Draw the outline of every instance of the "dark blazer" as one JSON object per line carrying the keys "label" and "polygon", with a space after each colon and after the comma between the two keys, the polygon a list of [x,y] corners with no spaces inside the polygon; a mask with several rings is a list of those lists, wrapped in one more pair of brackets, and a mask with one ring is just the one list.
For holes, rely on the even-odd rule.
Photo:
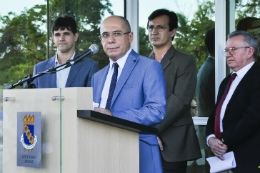
{"label": "dark blazer", "polygon": [[[165,118],[161,123],[157,125],[159,132],[159,136],[163,143],[164,149],[161,153],[164,160],[168,162],[177,162],[182,161],[193,160],[201,157],[201,154],[199,145],[190,111],[191,102],[193,98],[195,92],[196,84],[196,63],[194,57],[190,55],[184,54],[178,51],[177,51],[172,45],[163,58],[161,63],[164,73],[166,84],[167,95],[166,108],[166,114]],[[152,52],[148,58],[154,59],[154,53]]]}
{"label": "dark blazer", "polygon": [[[209,117],[214,110],[215,106],[215,58],[211,56],[208,56],[206,60],[200,68],[197,75],[196,97],[198,112],[198,117]],[[210,151],[210,150],[205,141],[206,138],[205,133],[205,126],[198,126],[197,130],[197,134],[199,138],[199,141],[201,149],[206,149]],[[208,153],[204,156],[206,157],[211,156],[211,151],[209,156]]]}
{"label": "dark blazer", "polygon": [[[222,141],[229,147],[227,152],[232,151],[234,152],[237,167],[231,170],[235,173],[259,173],[260,171],[258,167],[260,164],[260,98],[260,67],[255,63],[242,79],[235,90],[227,106],[222,123],[223,123]],[[206,131],[206,136],[214,133],[215,111],[214,111],[209,118]],[[219,89],[217,100],[217,104],[219,103],[220,99],[223,94],[228,82],[231,75],[228,75],[222,82]]]}
{"label": "dark blazer", "polygon": [[[91,85],[91,81],[92,75],[98,71],[98,66],[97,62],[87,58],[83,58],[81,61],[71,67],[65,87],[90,87]],[[56,81],[56,73],[52,74],[46,74],[35,79],[32,83],[36,85],[36,88],[57,88]],[[45,61],[39,63],[35,65],[33,75],[46,70],[52,67],[55,67],[55,56]],[[75,54],[75,58],[77,55],[79,54]]]}
{"label": "dark blazer", "polygon": [[[198,116],[201,117],[209,117],[214,109],[215,105],[215,58],[210,56],[209,56],[200,68],[200,69],[197,75],[197,79],[196,96],[198,108]],[[205,144],[205,137],[203,140]],[[205,136],[205,131],[204,134]]]}

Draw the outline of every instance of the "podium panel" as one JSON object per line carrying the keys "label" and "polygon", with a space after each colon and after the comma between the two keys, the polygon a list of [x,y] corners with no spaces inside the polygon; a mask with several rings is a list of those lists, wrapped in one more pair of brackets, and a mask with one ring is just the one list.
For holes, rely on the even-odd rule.
{"label": "podium panel", "polygon": [[[92,110],[93,101],[92,88],[63,88],[61,94],[65,99],[62,103],[62,150],[67,152],[62,152],[62,173],[69,173],[77,171],[77,173],[87,173],[85,172],[94,173],[139,173],[139,134],[135,132],[130,131],[116,127],[80,118],[73,118],[72,115],[77,115],[77,110]],[[75,100],[75,95],[77,99]]]}
{"label": "podium panel", "polygon": [[[4,149],[3,154],[3,173],[17,172],[22,173],[89,173],[139,173],[139,132],[147,128],[135,123],[126,128],[122,128],[125,122],[120,123],[116,126],[112,123],[101,123],[107,119],[113,119],[117,120],[117,118],[102,114],[103,118],[99,122],[89,119],[79,118],[77,111],[82,110],[93,110],[93,104],[92,100],[93,96],[92,88],[87,88],[42,89],[26,89],[4,90],[3,98],[12,98],[3,103],[4,120],[3,127],[3,145]],[[23,167],[17,166],[17,112],[41,112],[42,140],[42,168]],[[134,130],[135,126],[141,130]],[[56,95],[56,99],[51,99]]]}
{"label": "podium panel", "polygon": [[0,88],[0,173],[4,172],[3,171],[3,90],[4,89]]}
{"label": "podium panel", "polygon": [[[60,96],[60,89],[54,88],[56,89],[24,89],[4,90],[3,97],[14,98],[15,100],[3,102],[3,142],[3,173],[45,173],[49,172],[56,173],[60,173],[60,116],[61,112],[60,107],[60,101],[53,101],[50,99],[54,96]],[[23,167],[17,166],[17,112],[41,112],[42,125],[42,163],[42,167],[40,168]]]}

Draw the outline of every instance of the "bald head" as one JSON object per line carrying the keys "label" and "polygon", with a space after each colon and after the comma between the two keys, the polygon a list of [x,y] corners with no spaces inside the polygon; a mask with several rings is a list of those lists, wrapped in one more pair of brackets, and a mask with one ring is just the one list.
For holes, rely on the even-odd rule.
{"label": "bald head", "polygon": [[133,40],[133,34],[131,30],[130,26],[127,20],[120,16],[110,16],[103,21],[100,28],[101,41],[105,52],[109,57],[114,62],[125,55],[130,48],[131,45],[130,45]]}
{"label": "bald head", "polygon": [[131,32],[131,28],[128,20],[121,16],[114,15],[112,16],[107,17],[104,21],[103,19],[103,22],[101,24],[101,29],[104,22],[117,22],[121,21],[121,25],[125,30],[125,32]]}

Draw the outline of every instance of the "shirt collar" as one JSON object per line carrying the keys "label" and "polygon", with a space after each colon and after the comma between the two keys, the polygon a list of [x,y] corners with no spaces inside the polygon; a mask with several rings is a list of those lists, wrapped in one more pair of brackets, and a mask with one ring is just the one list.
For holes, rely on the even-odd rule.
{"label": "shirt collar", "polygon": [[[166,50],[166,52],[162,54],[162,58],[159,60],[160,64],[163,58],[167,52]],[[155,61],[156,59],[156,54],[155,56]]]}
{"label": "shirt collar", "polygon": [[255,61],[254,61],[250,63],[238,71],[236,72],[232,72],[232,74],[235,73],[237,73],[237,77],[241,78],[245,77],[244,76],[253,65],[254,65]]}
{"label": "shirt collar", "polygon": [[208,58],[213,58],[215,61],[215,57],[214,57],[210,55],[208,55]]}
{"label": "shirt collar", "polygon": [[[56,52],[55,59],[55,65],[60,65],[57,58],[57,54]],[[73,60],[75,55],[75,50],[74,53],[72,57],[71,56],[70,60]]]}
{"label": "shirt collar", "polygon": [[[118,63],[119,66],[122,70],[124,66],[128,56],[132,50],[131,47],[128,51],[123,57],[120,58],[115,62]],[[116,63],[113,61],[109,58],[110,62],[110,71],[112,68],[113,63]]]}

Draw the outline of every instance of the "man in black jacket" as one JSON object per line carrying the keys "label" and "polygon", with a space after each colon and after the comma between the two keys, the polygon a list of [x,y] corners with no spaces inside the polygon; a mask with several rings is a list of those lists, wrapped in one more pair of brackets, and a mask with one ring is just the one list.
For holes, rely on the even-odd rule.
{"label": "man in black jacket", "polygon": [[260,166],[260,113],[260,67],[255,63],[258,52],[258,43],[250,33],[243,31],[236,31],[229,34],[226,47],[223,53],[226,58],[227,65],[234,71],[224,79],[220,85],[215,110],[209,118],[206,131],[207,142],[214,154],[220,159],[224,160],[223,156],[226,152],[233,151],[237,165],[235,169],[224,171],[228,173],[232,172],[237,173],[259,173],[260,169],[258,166]]}

